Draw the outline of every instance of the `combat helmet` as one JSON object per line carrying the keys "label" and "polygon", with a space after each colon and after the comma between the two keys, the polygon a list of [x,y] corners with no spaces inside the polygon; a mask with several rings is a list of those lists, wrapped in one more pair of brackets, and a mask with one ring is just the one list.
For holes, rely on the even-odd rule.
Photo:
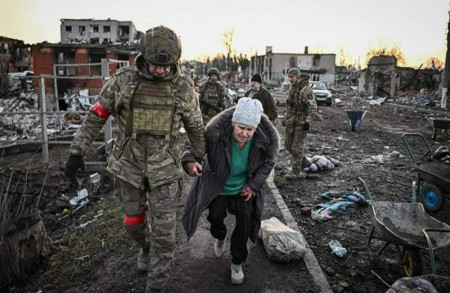
{"label": "combat helmet", "polygon": [[218,76],[219,77],[220,75],[219,70],[216,68],[214,67],[212,67],[207,70],[207,75],[208,77],[214,74]]}
{"label": "combat helmet", "polygon": [[163,26],[159,26],[150,29],[146,32],[141,42],[142,46],[142,53],[147,62],[160,66],[167,66],[175,64],[180,58],[181,54],[181,43],[175,32],[168,28]]}
{"label": "combat helmet", "polygon": [[297,68],[295,67],[288,70],[288,75],[293,76],[295,76],[299,78],[301,74],[300,70]]}

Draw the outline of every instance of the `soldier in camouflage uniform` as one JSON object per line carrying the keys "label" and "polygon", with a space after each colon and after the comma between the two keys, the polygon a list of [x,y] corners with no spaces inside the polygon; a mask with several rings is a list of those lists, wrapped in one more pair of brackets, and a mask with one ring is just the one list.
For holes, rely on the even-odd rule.
{"label": "soldier in camouflage uniform", "polygon": [[224,89],[218,81],[220,73],[217,68],[212,67],[207,70],[208,81],[201,85],[198,96],[200,100],[201,104],[201,109],[205,125],[210,119],[223,110],[231,106],[225,95]]}
{"label": "soldier in camouflage uniform", "polygon": [[305,74],[300,74],[300,70],[297,68],[291,68],[288,72],[288,77],[291,84],[287,100],[287,111],[282,125],[286,126],[285,131],[285,148],[290,152],[293,157],[292,166],[292,174],[289,175],[293,179],[299,176],[304,167],[310,166],[303,154],[304,146],[304,142],[308,131],[317,111],[317,104],[309,84],[309,76]]}
{"label": "soldier in camouflage uniform", "polygon": [[100,92],[98,100],[86,117],[69,150],[70,155],[66,165],[66,174],[70,182],[74,180],[77,170],[84,167],[83,157],[111,114],[117,119],[119,128],[115,144],[106,169],[119,180],[119,190],[125,215],[124,220],[126,233],[141,246],[138,258],[138,270],[148,271],[147,287],[146,292],[160,292],[164,287],[169,277],[175,248],[176,208],[178,199],[181,193],[181,179],[183,171],[180,162],[179,130],[182,122],[186,130],[195,156],[200,161],[205,152],[204,128],[199,105],[192,79],[181,74],[177,63],[181,54],[181,44],[174,31],[162,26],[148,30],[141,41],[143,50],[136,58],[134,65],[120,70],[107,82]]}

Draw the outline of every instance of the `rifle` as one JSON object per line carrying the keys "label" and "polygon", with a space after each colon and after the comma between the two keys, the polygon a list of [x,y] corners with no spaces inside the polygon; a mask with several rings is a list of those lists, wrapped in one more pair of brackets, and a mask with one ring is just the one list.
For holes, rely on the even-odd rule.
{"label": "rifle", "polygon": [[222,111],[223,110],[218,107],[208,102],[201,98],[199,100],[202,105],[206,106],[206,107],[215,111],[218,113]]}

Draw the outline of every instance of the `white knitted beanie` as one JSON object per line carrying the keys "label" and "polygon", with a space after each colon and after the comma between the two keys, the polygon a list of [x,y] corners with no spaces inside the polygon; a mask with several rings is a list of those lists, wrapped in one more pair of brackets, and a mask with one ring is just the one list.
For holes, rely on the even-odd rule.
{"label": "white knitted beanie", "polygon": [[249,126],[255,129],[257,128],[260,122],[262,113],[263,113],[263,109],[262,105],[260,101],[256,99],[246,98],[240,98],[237,105],[232,118],[232,122]]}

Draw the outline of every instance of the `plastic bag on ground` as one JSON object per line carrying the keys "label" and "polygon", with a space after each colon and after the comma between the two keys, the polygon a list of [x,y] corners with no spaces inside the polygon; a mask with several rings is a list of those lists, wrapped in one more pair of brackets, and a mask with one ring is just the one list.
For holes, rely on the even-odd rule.
{"label": "plastic bag on ground", "polygon": [[261,228],[258,235],[262,240],[269,259],[274,261],[285,262],[302,259],[306,251],[306,246],[300,233],[290,228],[275,217],[261,221]]}

